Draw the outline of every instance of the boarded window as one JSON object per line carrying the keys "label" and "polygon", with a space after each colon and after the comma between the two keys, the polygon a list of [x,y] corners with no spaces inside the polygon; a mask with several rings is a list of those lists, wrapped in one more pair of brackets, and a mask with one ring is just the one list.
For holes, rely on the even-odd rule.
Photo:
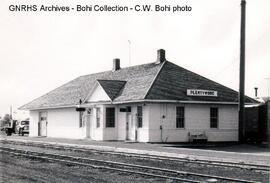
{"label": "boarded window", "polygon": [[210,110],[210,128],[218,128],[218,108],[216,107],[211,107]]}
{"label": "boarded window", "polygon": [[106,127],[115,127],[115,108],[106,108]]}
{"label": "boarded window", "polygon": [[137,116],[138,128],[142,128],[143,124],[143,115],[142,106],[137,106]]}
{"label": "boarded window", "polygon": [[184,128],[185,117],[184,112],[184,107],[177,106],[176,109],[176,128]]}
{"label": "boarded window", "polygon": [[96,108],[96,127],[99,128],[100,126],[100,108]]}

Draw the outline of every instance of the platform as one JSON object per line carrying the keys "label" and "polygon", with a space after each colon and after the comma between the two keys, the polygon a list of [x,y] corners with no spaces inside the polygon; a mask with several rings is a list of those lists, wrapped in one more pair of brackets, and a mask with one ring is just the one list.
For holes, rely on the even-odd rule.
{"label": "platform", "polygon": [[10,136],[3,136],[2,134],[0,140],[10,140],[24,142],[42,143],[49,144],[54,144],[67,146],[72,147],[76,147],[106,151],[123,152],[129,153],[144,154],[163,156],[170,157],[174,157],[194,159],[203,160],[213,160],[231,162],[248,163],[264,165],[270,165],[270,149],[264,146],[256,145],[245,144],[227,143],[207,143],[203,144],[177,143],[139,143],[131,142],[109,141],[94,141],[87,139],[78,140],[74,139],[52,138],[44,137]]}

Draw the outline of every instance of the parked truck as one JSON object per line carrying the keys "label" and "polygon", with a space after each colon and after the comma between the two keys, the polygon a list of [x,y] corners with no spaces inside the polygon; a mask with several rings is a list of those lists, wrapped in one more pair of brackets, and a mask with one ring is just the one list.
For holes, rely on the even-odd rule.
{"label": "parked truck", "polygon": [[5,121],[1,130],[6,132],[7,136],[13,135],[11,134],[16,132],[15,131],[17,120],[14,120],[10,119],[9,121]]}
{"label": "parked truck", "polygon": [[16,130],[18,133],[20,135],[24,136],[24,134],[29,134],[29,121],[27,120],[22,120],[24,121],[19,121],[16,128],[18,129]]}

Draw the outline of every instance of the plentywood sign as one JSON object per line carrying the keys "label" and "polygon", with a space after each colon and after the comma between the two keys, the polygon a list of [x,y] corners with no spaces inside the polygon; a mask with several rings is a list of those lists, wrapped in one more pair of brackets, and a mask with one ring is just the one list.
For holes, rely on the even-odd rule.
{"label": "plentywood sign", "polygon": [[191,89],[187,89],[187,95],[190,96],[206,96],[217,97],[217,91],[211,90],[205,90]]}

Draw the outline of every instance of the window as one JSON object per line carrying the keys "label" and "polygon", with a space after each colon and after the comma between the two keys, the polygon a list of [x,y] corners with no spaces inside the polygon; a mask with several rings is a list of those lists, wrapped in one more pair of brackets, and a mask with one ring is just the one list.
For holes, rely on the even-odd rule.
{"label": "window", "polygon": [[40,119],[40,121],[47,121],[47,112],[41,112],[39,113]]}
{"label": "window", "polygon": [[184,107],[178,107],[180,106],[176,107],[176,128],[184,128],[185,115],[184,114]]}
{"label": "window", "polygon": [[79,114],[79,127],[81,128],[83,125],[83,111],[80,111]]}
{"label": "window", "polygon": [[142,106],[137,106],[137,116],[138,128],[142,128],[143,124],[143,115]]}
{"label": "window", "polygon": [[106,127],[115,127],[115,108],[106,108]]}
{"label": "window", "polygon": [[29,121],[21,121],[21,125],[29,125]]}
{"label": "window", "polygon": [[92,110],[93,109],[89,108],[87,110],[87,115],[91,115],[92,114]]}
{"label": "window", "polygon": [[100,108],[96,108],[96,127],[99,128],[100,126]]}
{"label": "window", "polygon": [[214,107],[211,107],[210,110],[210,128],[218,128],[218,108]]}

